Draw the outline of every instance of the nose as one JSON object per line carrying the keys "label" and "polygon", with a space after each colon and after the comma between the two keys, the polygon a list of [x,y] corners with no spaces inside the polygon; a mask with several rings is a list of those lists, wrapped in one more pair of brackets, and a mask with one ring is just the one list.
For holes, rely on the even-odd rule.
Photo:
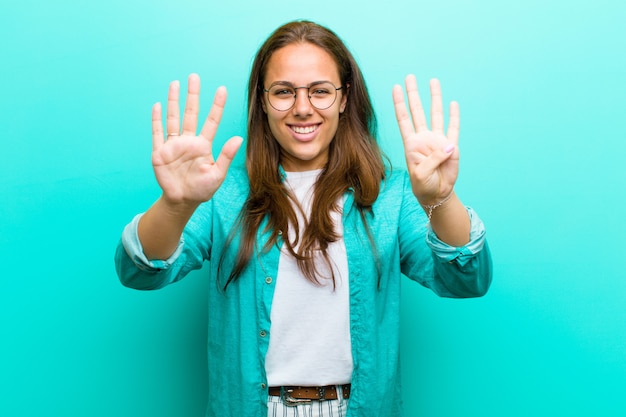
{"label": "nose", "polygon": [[299,87],[295,89],[295,103],[293,109],[295,115],[297,116],[304,117],[312,114],[313,108],[310,101],[309,96],[309,92],[308,87]]}

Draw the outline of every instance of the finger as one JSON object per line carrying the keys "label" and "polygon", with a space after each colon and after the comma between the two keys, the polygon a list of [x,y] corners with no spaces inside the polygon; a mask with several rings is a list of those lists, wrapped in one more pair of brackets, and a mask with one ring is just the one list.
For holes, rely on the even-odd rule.
{"label": "finger", "polygon": [[407,166],[414,165],[418,165],[424,161],[427,157],[424,153],[418,151],[415,151],[411,152],[407,152],[405,155]]}
{"label": "finger", "polygon": [[182,128],[182,135],[196,135],[197,126],[199,109],[200,77],[196,74],[191,74],[188,79],[188,93],[184,112]]}
{"label": "finger", "polygon": [[152,109],[152,138],[153,150],[157,149],[163,144],[164,138],[163,134],[162,117],[162,112],[161,103],[155,103]]}
{"label": "finger", "polygon": [[410,109],[416,131],[418,132],[427,130],[428,128],[424,111],[419,95],[416,78],[413,74],[409,74],[406,78],[405,81]]}
{"label": "finger", "polygon": [[460,112],[458,102],[454,101],[450,103],[450,117],[447,135],[448,140],[458,146],[458,141],[460,126]]}
{"label": "finger", "polygon": [[410,148],[407,148],[406,151],[412,151],[419,152],[425,155],[428,155],[437,150],[435,149],[440,146],[442,141],[435,137],[435,135],[431,132],[421,133],[420,140],[414,141],[410,144]]}
{"label": "finger", "polygon": [[435,171],[446,161],[452,156],[453,147],[451,148],[449,147],[445,149],[439,149],[431,153],[423,159],[419,165],[419,169],[426,173],[430,173]]}
{"label": "finger", "polygon": [[444,119],[441,88],[438,79],[432,79],[430,83],[431,93],[431,127],[433,132],[437,133],[444,134]]}
{"label": "finger", "polygon": [[223,113],[227,95],[227,91],[225,87],[221,86],[216,91],[211,109],[207,118],[202,128],[200,135],[210,141],[213,141]]}
{"label": "finger", "polygon": [[229,139],[224,145],[216,161],[217,166],[221,172],[226,172],[231,164],[236,154],[240,147],[243,142],[243,138],[236,136]]}
{"label": "finger", "polygon": [[393,86],[392,94],[393,98],[396,117],[401,134],[404,141],[411,135],[415,133],[415,129],[412,122],[405,105],[403,92],[401,86],[397,85]]}
{"label": "finger", "polygon": [[180,129],[180,118],[179,101],[180,85],[179,81],[173,81],[170,85],[168,95],[167,113],[166,126],[166,131],[168,135],[173,134],[178,136]]}

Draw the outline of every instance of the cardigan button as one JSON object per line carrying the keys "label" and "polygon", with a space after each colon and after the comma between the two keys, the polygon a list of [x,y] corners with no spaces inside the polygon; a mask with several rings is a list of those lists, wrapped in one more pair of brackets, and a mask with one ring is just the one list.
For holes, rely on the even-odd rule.
{"label": "cardigan button", "polygon": [[269,277],[269,276],[265,278],[266,285],[267,284],[271,284],[273,281],[272,277]]}
{"label": "cardigan button", "polygon": [[261,337],[265,337],[267,334],[265,330],[261,330],[259,334]]}

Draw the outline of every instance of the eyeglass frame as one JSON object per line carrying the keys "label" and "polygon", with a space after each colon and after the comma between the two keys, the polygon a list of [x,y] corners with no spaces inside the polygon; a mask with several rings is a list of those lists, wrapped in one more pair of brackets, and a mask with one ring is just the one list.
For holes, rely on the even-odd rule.
{"label": "eyeglass frame", "polygon": [[[273,106],[268,96],[268,101],[271,107],[275,110],[281,112],[285,112],[291,110],[295,106],[297,99],[297,89],[305,89],[309,90],[309,94],[307,94],[310,103],[315,109],[320,110],[325,110],[333,106],[336,101],[337,97],[337,91],[342,90],[346,87],[342,85],[337,88],[331,81],[326,80],[316,81],[311,83],[307,86],[301,86],[295,87],[292,83],[288,82],[282,81],[275,82],[270,85],[268,89],[262,87],[262,91],[269,94],[272,87],[282,84],[288,86],[294,90],[293,103],[288,109],[280,110]],[[320,108],[314,105],[311,99],[310,89],[317,85],[323,84],[328,83],[334,87],[335,95],[334,99],[330,105],[324,108]]]}

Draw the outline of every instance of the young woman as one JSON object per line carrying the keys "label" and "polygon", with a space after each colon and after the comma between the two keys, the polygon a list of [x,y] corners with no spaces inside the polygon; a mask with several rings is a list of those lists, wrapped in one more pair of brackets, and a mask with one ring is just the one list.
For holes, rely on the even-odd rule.
{"label": "young woman", "polygon": [[153,168],[163,194],[146,213],[138,215],[125,229],[116,254],[117,271],[123,284],[136,289],[157,289],[174,282],[209,260],[209,389],[208,416],[322,415],[362,417],[399,416],[401,412],[399,365],[399,307],[401,274],[445,297],[471,297],[484,295],[491,282],[491,262],[482,223],[473,210],[464,206],[453,191],[458,172],[459,109],[457,103],[450,104],[450,124],[445,135],[440,85],[431,81],[431,130],[427,125],[413,75],[406,78],[410,115],[400,85],[393,88],[393,99],[406,154],[407,170],[389,170],[385,164],[376,140],[374,114],[362,74],[350,52],[332,31],[311,22],[293,21],[277,29],[260,48],[253,65],[248,88],[248,128],[245,170],[229,166],[243,140],[236,136],[227,141],[217,159],[213,158],[212,143],[226,101],[226,89],[219,87],[207,119],[196,137],[200,83],[198,75],[190,75],[184,118],[179,122],[179,83],[170,84],[164,135],[160,103],[153,107]]}

